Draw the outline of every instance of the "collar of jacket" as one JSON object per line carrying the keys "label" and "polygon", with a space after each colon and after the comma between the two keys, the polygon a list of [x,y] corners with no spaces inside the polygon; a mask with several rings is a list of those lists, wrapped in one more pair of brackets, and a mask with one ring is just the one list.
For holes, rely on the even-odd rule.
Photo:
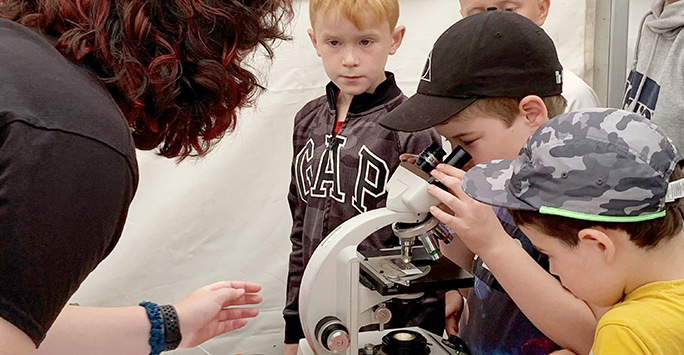
{"label": "collar of jacket", "polygon": [[[354,96],[350,105],[348,112],[354,114],[361,113],[378,106],[402,94],[401,90],[396,84],[393,73],[389,72],[385,72],[386,80],[379,84],[375,91],[372,93],[364,93]],[[336,110],[336,102],[339,89],[332,81],[326,85],[326,94],[328,103],[331,110]]]}

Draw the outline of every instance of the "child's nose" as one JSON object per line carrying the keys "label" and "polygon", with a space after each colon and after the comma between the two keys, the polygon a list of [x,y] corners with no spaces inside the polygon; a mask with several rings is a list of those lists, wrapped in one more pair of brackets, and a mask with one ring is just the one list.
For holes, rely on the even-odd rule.
{"label": "child's nose", "polygon": [[357,55],[354,50],[355,49],[348,48],[350,49],[345,50],[343,58],[343,65],[348,66],[358,66],[359,64],[359,60]]}

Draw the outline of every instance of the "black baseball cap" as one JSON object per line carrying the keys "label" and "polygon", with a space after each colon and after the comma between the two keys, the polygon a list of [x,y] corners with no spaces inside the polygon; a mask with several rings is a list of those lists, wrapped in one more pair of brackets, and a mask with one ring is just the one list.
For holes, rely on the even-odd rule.
{"label": "black baseball cap", "polygon": [[452,117],[480,98],[487,97],[508,97],[521,98],[531,94],[543,97],[562,94],[562,69],[552,39],[536,24],[523,16],[507,11],[488,11],[467,17],[455,23],[437,39],[428,58],[417,89],[417,93],[382,118],[379,123],[388,129],[411,132],[423,130],[437,125]]}

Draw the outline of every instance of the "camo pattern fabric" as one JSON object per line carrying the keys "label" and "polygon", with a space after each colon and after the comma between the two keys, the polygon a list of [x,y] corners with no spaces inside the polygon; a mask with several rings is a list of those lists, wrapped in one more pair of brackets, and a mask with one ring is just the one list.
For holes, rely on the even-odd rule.
{"label": "camo pattern fabric", "polygon": [[515,160],[499,160],[477,165],[467,172],[462,182],[462,187],[471,197],[487,204],[522,210],[538,210],[543,206],[594,215],[615,216],[638,216],[661,211],[665,203],[669,177],[677,163],[682,159],[671,140],[653,123],[639,115],[621,110],[600,108],[576,111],[560,115],[543,124],[528,140]]}

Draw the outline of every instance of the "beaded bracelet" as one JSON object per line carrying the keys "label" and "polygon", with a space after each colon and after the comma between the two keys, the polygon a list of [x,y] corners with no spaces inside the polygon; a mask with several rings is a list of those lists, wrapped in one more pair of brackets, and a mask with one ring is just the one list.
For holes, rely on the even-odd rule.
{"label": "beaded bracelet", "polygon": [[146,311],[151,324],[149,344],[151,348],[150,355],[159,355],[164,349],[166,341],[164,332],[163,331],[163,320],[159,305],[155,303],[145,301],[138,304],[144,307]]}

